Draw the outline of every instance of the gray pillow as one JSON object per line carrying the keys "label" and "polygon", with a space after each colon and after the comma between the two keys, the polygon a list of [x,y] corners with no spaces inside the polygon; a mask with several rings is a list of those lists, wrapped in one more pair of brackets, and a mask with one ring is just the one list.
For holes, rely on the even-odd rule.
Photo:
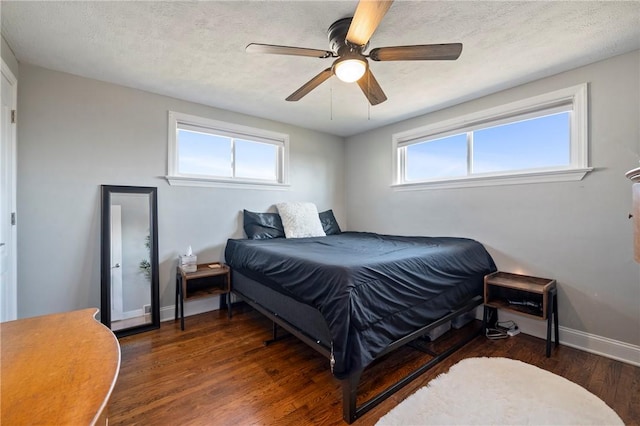
{"label": "gray pillow", "polygon": [[256,213],[244,209],[243,222],[244,231],[249,239],[261,239],[284,238],[285,236],[283,225],[279,214],[275,213]]}
{"label": "gray pillow", "polygon": [[319,216],[321,223],[326,235],[331,235],[340,234],[341,230],[335,218],[332,209],[319,213]]}

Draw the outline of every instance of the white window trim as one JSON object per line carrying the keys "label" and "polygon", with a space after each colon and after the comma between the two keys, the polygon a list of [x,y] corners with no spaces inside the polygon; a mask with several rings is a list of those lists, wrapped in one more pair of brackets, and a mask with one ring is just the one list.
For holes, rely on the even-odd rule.
{"label": "white window trim", "polygon": [[[220,121],[173,111],[169,111],[168,116],[168,173],[165,177],[171,186],[224,187],[228,188],[269,189],[280,190],[289,188],[289,135],[282,133],[265,130],[237,124]],[[276,182],[253,179],[231,178],[218,178],[186,175],[178,173],[178,146],[177,133],[178,123],[185,125],[217,130],[234,135],[244,135],[257,141],[274,142],[282,145],[278,174],[281,175],[282,182]]]}
{"label": "white window trim", "polygon": [[[588,163],[588,83],[578,85],[507,104],[448,120],[397,133],[392,135],[392,152],[393,182],[391,187],[396,190],[415,190],[470,187],[565,181],[579,181],[589,172],[593,170]],[[531,169],[511,172],[489,173],[452,178],[447,178],[416,182],[403,182],[402,177],[404,159],[399,149],[418,139],[422,141],[429,138],[440,138],[480,128],[487,123],[497,124],[507,121],[515,116],[535,116],[538,111],[564,107],[564,105],[571,105],[571,129],[570,164],[566,167]]]}

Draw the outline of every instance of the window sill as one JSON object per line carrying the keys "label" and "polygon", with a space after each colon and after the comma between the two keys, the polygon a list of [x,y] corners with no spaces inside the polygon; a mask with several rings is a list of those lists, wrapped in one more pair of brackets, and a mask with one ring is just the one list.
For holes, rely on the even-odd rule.
{"label": "window sill", "polygon": [[439,189],[476,187],[523,184],[557,182],[576,181],[581,180],[587,173],[592,171],[594,168],[580,168],[578,169],[570,169],[550,170],[513,174],[470,176],[453,179],[438,180],[423,182],[395,184],[391,185],[392,189],[398,191]]}
{"label": "window sill", "polygon": [[165,176],[166,179],[171,186],[183,186],[206,187],[231,188],[240,189],[283,190],[288,190],[291,186],[287,183],[279,183],[244,180],[228,180],[216,179],[200,178],[177,176]]}

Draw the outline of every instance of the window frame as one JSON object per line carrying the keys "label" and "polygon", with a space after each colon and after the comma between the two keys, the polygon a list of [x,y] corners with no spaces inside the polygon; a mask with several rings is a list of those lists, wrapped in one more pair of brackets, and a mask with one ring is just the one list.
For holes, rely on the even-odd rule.
{"label": "window frame", "polygon": [[[168,173],[166,178],[170,185],[179,186],[230,187],[252,189],[283,189],[289,186],[289,135],[282,133],[241,125],[173,111],[168,111]],[[233,138],[275,145],[277,149],[277,181],[247,178],[204,176],[179,173],[178,129],[197,131],[201,129],[205,132]],[[230,159],[232,170],[237,166]]]}
{"label": "window frame", "polygon": [[[588,83],[578,85],[529,98],[402,132],[392,134],[392,155],[393,181],[391,187],[398,190],[454,188],[565,181],[579,181],[594,168],[589,167],[588,144]],[[568,166],[550,167],[500,172],[480,173],[471,174],[470,148],[467,154],[467,166],[468,174],[464,176],[415,181],[404,181],[406,147],[410,145],[490,127],[543,116],[567,110],[570,114],[570,161]]]}

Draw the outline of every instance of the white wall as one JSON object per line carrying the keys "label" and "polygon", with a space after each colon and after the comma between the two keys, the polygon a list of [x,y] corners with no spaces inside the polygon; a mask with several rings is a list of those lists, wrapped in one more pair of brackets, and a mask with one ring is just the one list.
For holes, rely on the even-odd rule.
{"label": "white wall", "polygon": [[[640,52],[636,51],[433,113],[348,138],[346,148],[347,214],[350,229],[409,235],[464,236],[477,239],[487,247],[501,270],[558,279],[559,289],[559,321],[563,327],[635,345],[640,345],[640,266],[632,261],[632,222],[626,217],[631,210],[631,182],[624,177],[625,172],[638,166],[640,154]],[[590,164],[596,169],[579,182],[570,182],[420,191],[395,191],[391,189],[391,135],[395,133],[574,85],[589,82],[590,110]]]}
{"label": "white wall", "polygon": [[[321,209],[333,208],[339,223],[346,227],[344,184],[344,142],[342,138],[287,125],[45,69],[21,62],[18,103],[20,122],[18,129],[18,317],[25,317],[100,305],[100,236],[99,185],[104,184],[158,187],[160,285],[161,307],[174,305],[175,269],[178,257],[190,244],[201,262],[221,260],[227,238],[243,236],[241,210],[267,211],[274,203],[290,200],[313,201]],[[169,186],[164,177],[167,172],[167,110],[171,110],[290,134],[290,190],[249,190]]]}

